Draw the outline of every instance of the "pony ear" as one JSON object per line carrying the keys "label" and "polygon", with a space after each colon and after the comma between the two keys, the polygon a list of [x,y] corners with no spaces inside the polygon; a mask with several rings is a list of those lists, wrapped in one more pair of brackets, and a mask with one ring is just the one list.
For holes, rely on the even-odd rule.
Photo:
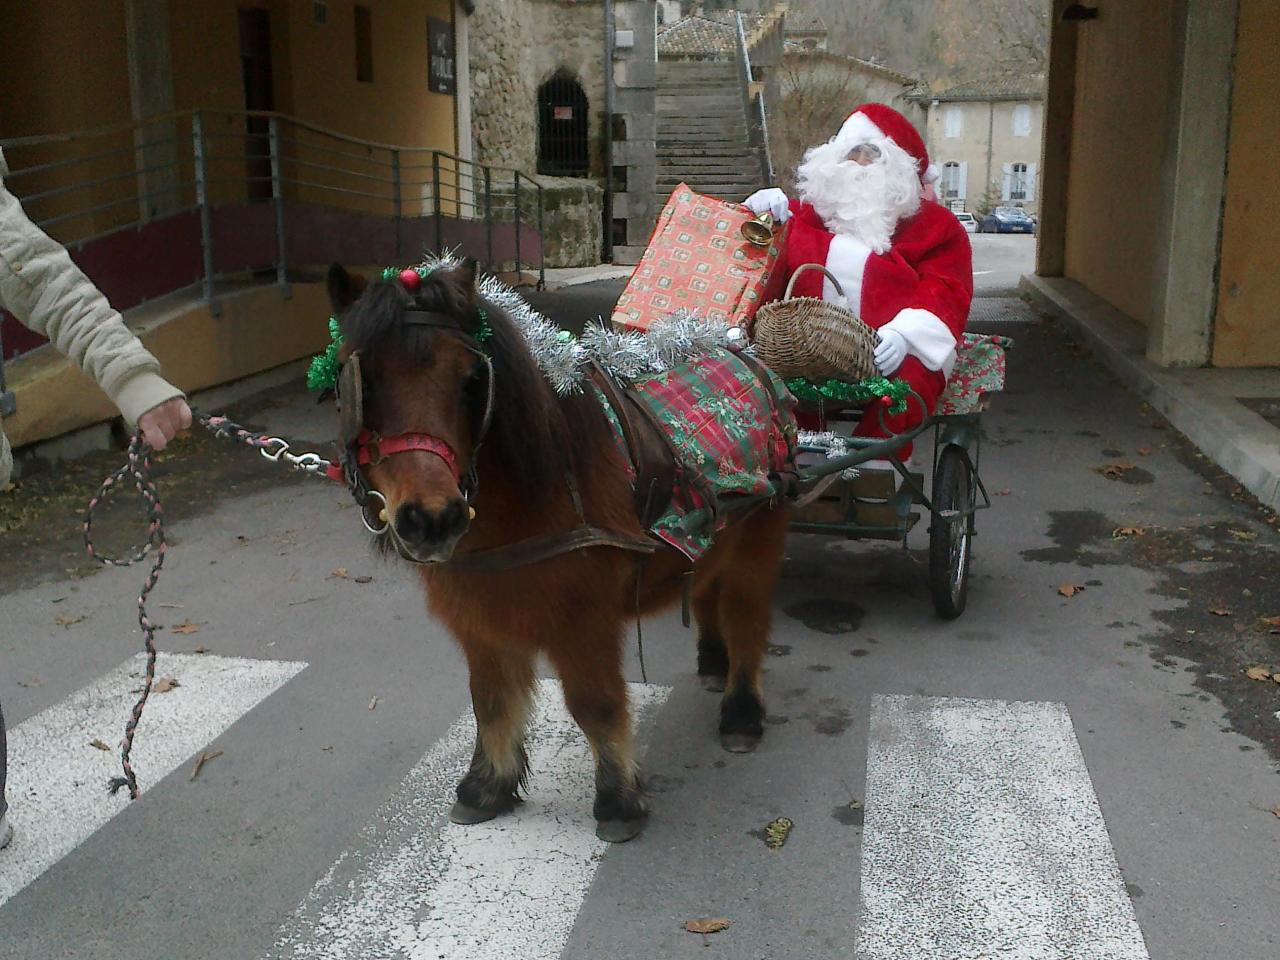
{"label": "pony ear", "polygon": [[456,283],[467,303],[473,303],[476,295],[475,284],[478,268],[476,259],[468,257],[452,270],[451,277]]}
{"label": "pony ear", "polygon": [[326,279],[326,285],[331,305],[335,315],[341,314],[364,293],[369,282],[362,276],[349,273],[341,264],[334,262],[329,268]]}

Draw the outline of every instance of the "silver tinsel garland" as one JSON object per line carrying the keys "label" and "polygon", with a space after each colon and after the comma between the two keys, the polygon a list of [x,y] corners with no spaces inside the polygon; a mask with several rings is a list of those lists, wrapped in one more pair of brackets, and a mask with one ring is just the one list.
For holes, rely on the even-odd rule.
{"label": "silver tinsel garland", "polygon": [[[585,367],[593,361],[621,383],[630,384],[663,373],[690,359],[741,342],[725,321],[703,320],[691,311],[678,311],[654,324],[646,333],[617,331],[603,321],[588,325],[581,337],[575,338],[532,307],[518,292],[491,275],[481,275],[477,281],[477,293],[509,316],[521,332],[541,372],[559,396],[579,392],[586,376]],[[428,271],[456,266],[462,261],[451,252],[439,257],[428,257],[422,264]]]}
{"label": "silver tinsel garland", "polygon": [[[838,459],[847,455],[851,452],[847,442],[848,438],[831,431],[819,432],[802,430],[797,433],[797,448],[822,451],[828,459]],[[856,467],[850,467],[840,473],[843,480],[852,480],[860,474]]]}

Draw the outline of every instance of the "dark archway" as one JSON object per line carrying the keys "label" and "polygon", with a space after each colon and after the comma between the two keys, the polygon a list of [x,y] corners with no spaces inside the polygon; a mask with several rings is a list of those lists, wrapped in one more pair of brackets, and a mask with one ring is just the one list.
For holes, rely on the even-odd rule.
{"label": "dark archway", "polygon": [[560,69],[538,89],[538,173],[555,176],[585,177],[589,174],[588,121],[588,101],[580,83],[568,70]]}

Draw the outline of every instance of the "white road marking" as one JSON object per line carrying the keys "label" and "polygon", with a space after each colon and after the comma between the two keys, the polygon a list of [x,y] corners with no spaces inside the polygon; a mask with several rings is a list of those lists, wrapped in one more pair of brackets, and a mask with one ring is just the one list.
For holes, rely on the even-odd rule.
{"label": "white road marking", "polygon": [[981,276],[990,274],[994,272],[993,270],[984,270],[982,271],[973,271],[973,276]]}
{"label": "white road marking", "polygon": [[[124,662],[106,675],[8,732],[8,794],[15,833],[13,843],[0,858],[0,906],[130,805],[126,790],[112,797],[105,788],[109,779],[120,774],[118,746],[138,689],[145,662],[141,654]],[[156,675],[178,678],[180,685],[162,694],[152,693],[136,733],[132,761],[143,791],[150,788],[304,668],[306,663],[256,660],[195,655],[160,654]],[[94,739],[111,746],[108,752],[90,745]]]}
{"label": "white road marking", "polygon": [[[356,838],[353,845],[315,886],[278,933],[270,958],[373,958],[500,960],[549,960],[559,957],[607,845],[595,837],[592,813],[594,766],[587,741],[567,711],[558,682],[542,680],[527,741],[531,770],[528,798],[514,813],[477,826],[460,827],[445,820],[457,783],[469,766],[476,727],[469,711],[420,760]],[[637,733],[647,726],[670,693],[669,687],[632,684],[629,692]]]}
{"label": "white road marking", "polygon": [[877,695],[872,706],[861,888],[862,904],[857,954],[859,960],[971,960],[997,957],[1036,960],[1149,960],[1066,707],[1057,703],[1011,702]]}

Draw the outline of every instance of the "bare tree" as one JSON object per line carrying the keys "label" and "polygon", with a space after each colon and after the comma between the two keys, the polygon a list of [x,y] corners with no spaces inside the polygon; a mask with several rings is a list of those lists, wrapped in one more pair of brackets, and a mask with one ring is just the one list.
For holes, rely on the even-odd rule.
{"label": "bare tree", "polygon": [[865,83],[852,62],[844,58],[823,55],[800,54],[786,56],[780,67],[780,98],[770,112],[770,145],[780,186],[789,191],[794,189],[795,171],[808,147],[827,141],[846,119],[850,104],[870,99]]}

